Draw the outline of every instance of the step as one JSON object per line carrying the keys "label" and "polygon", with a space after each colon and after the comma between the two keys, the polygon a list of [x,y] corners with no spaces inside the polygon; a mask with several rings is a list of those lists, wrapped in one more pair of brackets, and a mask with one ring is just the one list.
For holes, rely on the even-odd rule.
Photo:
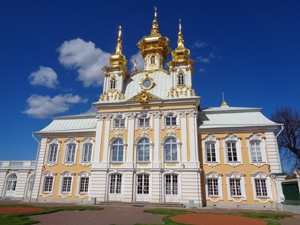
{"label": "step", "polygon": [[138,207],[155,208],[185,208],[185,206],[183,204],[179,203],[160,203],[142,202],[124,202],[112,201],[109,201],[105,202],[97,203],[97,205],[104,206],[112,206],[134,207]]}

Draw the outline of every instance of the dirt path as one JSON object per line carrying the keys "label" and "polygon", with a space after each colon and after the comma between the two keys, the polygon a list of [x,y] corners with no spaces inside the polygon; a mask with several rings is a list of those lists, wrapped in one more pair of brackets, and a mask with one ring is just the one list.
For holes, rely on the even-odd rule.
{"label": "dirt path", "polygon": [[46,209],[40,208],[23,207],[19,207],[19,206],[17,207],[0,207],[0,214],[15,214],[22,213],[39,212],[44,210]]}

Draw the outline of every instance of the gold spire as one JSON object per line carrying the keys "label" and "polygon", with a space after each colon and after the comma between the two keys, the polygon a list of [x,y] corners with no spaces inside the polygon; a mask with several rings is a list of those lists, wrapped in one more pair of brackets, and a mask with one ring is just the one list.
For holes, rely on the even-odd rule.
{"label": "gold spire", "polygon": [[220,105],[223,106],[228,106],[226,102],[225,101],[224,96],[224,92],[222,92],[223,100],[222,104]]}
{"label": "gold spire", "polygon": [[[117,41],[116,52],[109,57],[109,61],[111,65],[112,68],[121,69],[127,71],[126,65],[127,63],[127,61],[125,57],[122,53],[122,41],[121,37],[122,33],[122,28],[123,27],[119,26],[118,37]],[[105,68],[107,67],[102,68],[105,69]]]}
{"label": "gold spire", "polygon": [[137,65],[136,58],[134,62],[134,67],[133,72],[135,73],[137,71],[136,67]]}
{"label": "gold spire", "polygon": [[151,36],[161,36],[159,33],[158,23],[157,18],[157,7],[154,7],[155,13],[154,12],[154,17],[155,17],[152,23],[152,28],[150,37]]}
{"label": "gold spire", "polygon": [[179,25],[178,42],[177,40],[178,45],[176,49],[173,51],[172,52],[172,58],[173,60],[166,65],[172,66],[174,63],[189,64],[193,64],[195,62],[190,59],[190,50],[186,48],[185,49],[182,29],[181,19],[179,19]]}

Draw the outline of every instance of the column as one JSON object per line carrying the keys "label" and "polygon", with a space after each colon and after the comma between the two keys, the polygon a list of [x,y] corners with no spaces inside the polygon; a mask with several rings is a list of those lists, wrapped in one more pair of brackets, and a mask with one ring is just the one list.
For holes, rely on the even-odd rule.
{"label": "column", "polygon": [[190,148],[190,163],[189,167],[195,168],[199,168],[199,164],[198,149],[197,124],[197,116],[198,112],[197,110],[193,110],[193,111],[189,113],[189,130]]}
{"label": "column", "polygon": [[182,163],[186,163],[188,161],[187,158],[187,113],[186,111],[182,111],[181,113],[180,111],[181,121],[181,136],[182,148],[181,146],[182,154]]}
{"label": "column", "polygon": [[103,158],[101,163],[101,167],[103,168],[107,168],[108,164],[107,165],[108,160],[109,148],[109,141],[110,127],[111,115],[110,115],[106,117],[105,124],[104,141],[104,146],[102,152],[103,150]]}

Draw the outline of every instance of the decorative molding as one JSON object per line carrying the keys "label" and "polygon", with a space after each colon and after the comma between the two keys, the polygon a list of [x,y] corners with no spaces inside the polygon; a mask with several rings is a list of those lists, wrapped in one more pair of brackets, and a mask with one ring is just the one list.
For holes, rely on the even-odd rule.
{"label": "decorative molding", "polygon": [[[53,166],[57,164],[58,160],[58,158],[60,150],[60,144],[61,142],[55,138],[52,138],[48,143],[46,155],[45,164],[49,166]],[[57,145],[56,160],[55,162],[49,162],[50,153],[50,149],[52,145]]]}
{"label": "decorative molding", "polygon": [[148,137],[148,132],[144,130],[142,130],[140,136],[143,137]]}
{"label": "decorative molding", "polygon": [[[80,156],[79,164],[84,165],[82,166],[87,166],[91,164],[92,162],[93,157],[94,153],[94,149],[95,147],[94,142],[95,142],[92,138],[88,137],[86,138],[81,141]],[[85,147],[83,147],[87,144],[91,144],[92,146],[91,161],[89,162],[83,162],[84,153]]]}
{"label": "decorative molding", "polygon": [[167,131],[167,136],[176,136],[176,134],[175,130],[171,129]]}
{"label": "decorative molding", "polygon": [[[75,138],[71,137],[65,141],[64,146],[64,150],[63,163],[61,163],[67,166],[71,166],[75,164],[76,164],[77,155],[78,147],[78,142]],[[74,161],[72,162],[66,162],[66,160],[68,148],[69,145],[75,145],[75,152]]]}
{"label": "decorative molding", "polygon": [[122,137],[123,133],[120,131],[116,131],[115,133],[115,137]]}

